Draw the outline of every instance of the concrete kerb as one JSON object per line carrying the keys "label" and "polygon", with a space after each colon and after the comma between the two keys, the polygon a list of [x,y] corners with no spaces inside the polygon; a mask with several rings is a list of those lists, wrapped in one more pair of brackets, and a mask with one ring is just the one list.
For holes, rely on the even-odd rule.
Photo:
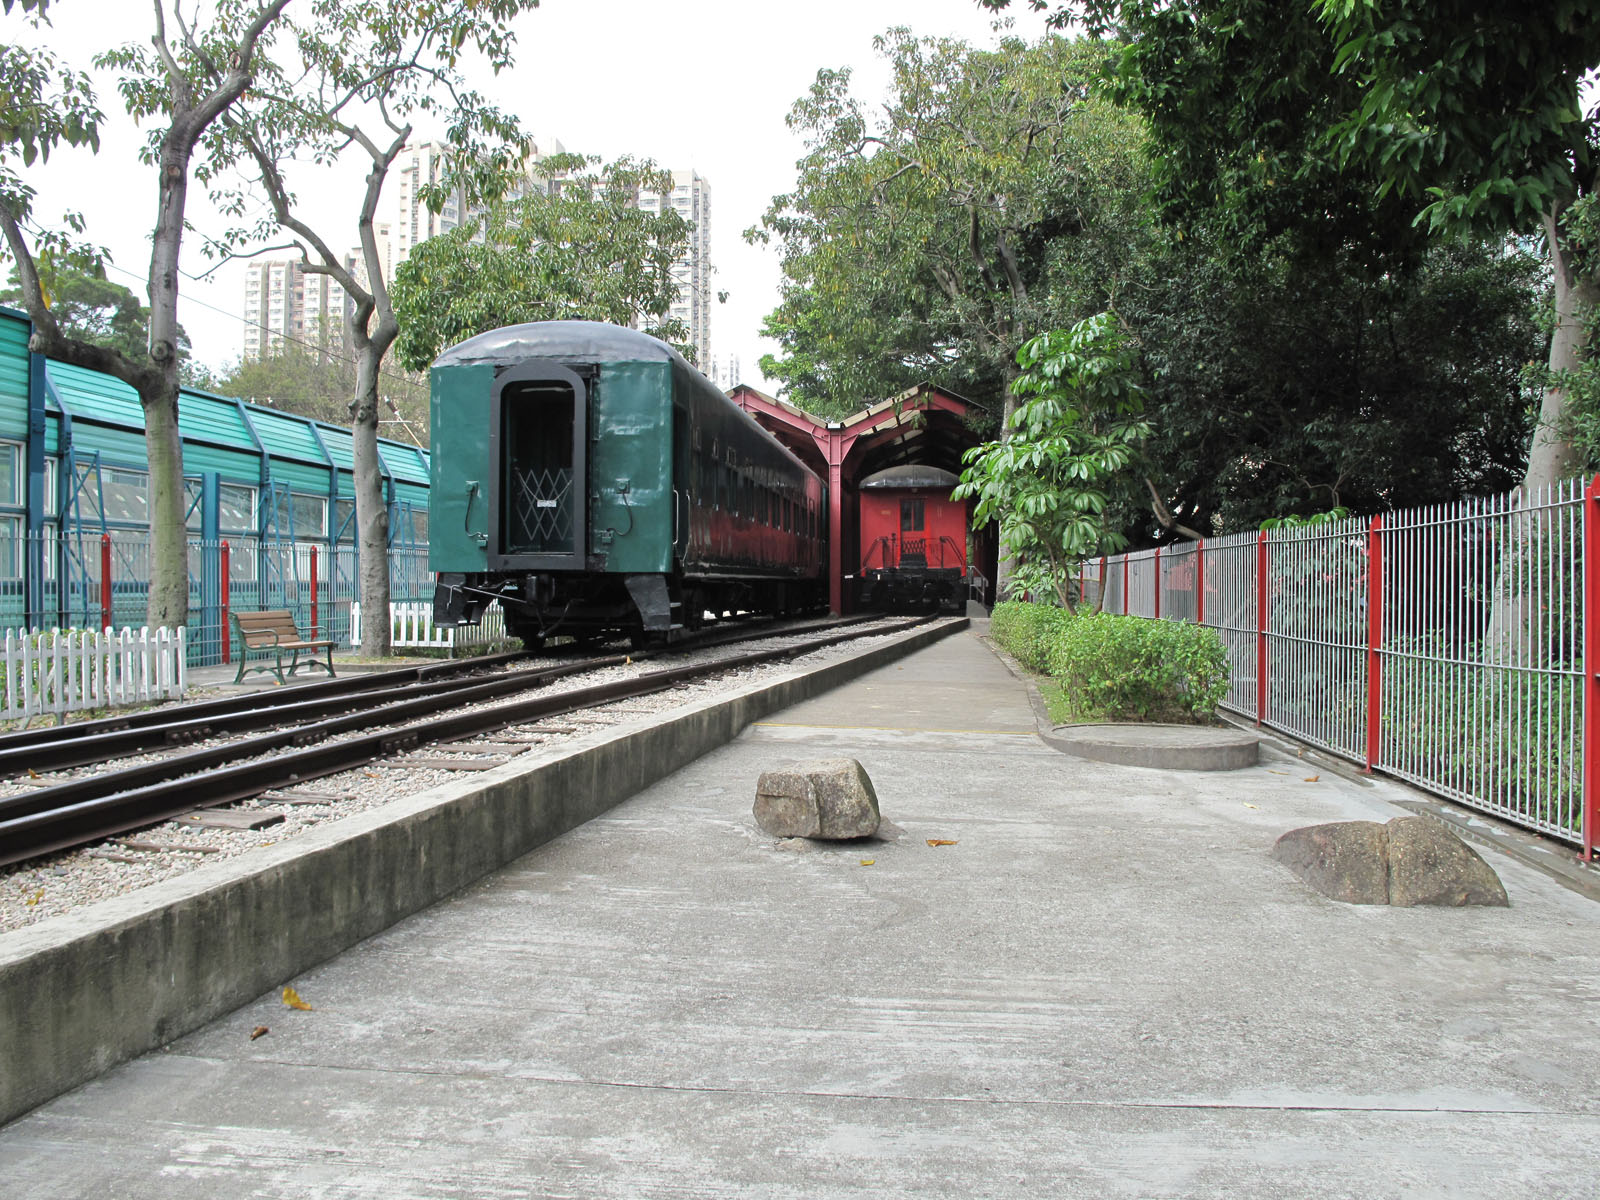
{"label": "concrete kerb", "polygon": [[1038,732],[1044,742],[1060,752],[1111,765],[1172,770],[1218,771],[1239,769],[1255,765],[1259,757],[1259,737],[1233,728],[1155,724],[1104,723],[1055,726],[1033,675],[986,634],[982,640],[1016,678],[1026,685]]}
{"label": "concrete kerb", "polygon": [[446,784],[256,851],[0,937],[0,1123],[6,1122],[126,1060],[187,1034],[592,818],[738,735],[748,725],[968,627],[959,617],[913,630],[880,647],[742,691],[586,735],[550,759],[519,767],[515,762],[466,782]]}

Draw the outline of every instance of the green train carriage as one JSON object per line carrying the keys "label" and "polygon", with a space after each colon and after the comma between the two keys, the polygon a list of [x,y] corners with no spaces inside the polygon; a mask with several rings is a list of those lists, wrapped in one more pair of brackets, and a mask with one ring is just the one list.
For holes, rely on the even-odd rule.
{"label": "green train carriage", "polygon": [[442,626],[477,622],[488,603],[499,599],[510,631],[532,644],[561,633],[587,640],[618,634],[663,641],[699,624],[705,613],[804,611],[824,604],[824,487],[819,478],[664,342],[633,330],[592,322],[543,322],[492,330],[446,350],[432,366],[431,567],[438,574],[434,617]]}

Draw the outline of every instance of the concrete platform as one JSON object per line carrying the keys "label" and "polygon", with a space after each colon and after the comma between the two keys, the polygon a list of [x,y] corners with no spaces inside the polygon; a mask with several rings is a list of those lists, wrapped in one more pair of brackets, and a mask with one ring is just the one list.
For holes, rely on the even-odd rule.
{"label": "concrete platform", "polygon": [[1234,729],[1192,725],[1102,723],[1054,726],[1040,733],[1047,743],[1062,751],[1089,760],[1126,766],[1198,771],[1235,770],[1258,763],[1260,738]]}
{"label": "concrete platform", "polygon": [[[1600,1110],[1587,1057],[1600,1038],[1600,908],[1522,863],[1493,854],[1511,909],[1361,909],[1322,899],[1269,858],[1279,832],[1316,821],[1394,816],[1407,788],[1360,785],[1276,760],[1225,775],[1135,770],[1060,756],[1037,739],[1025,688],[971,635],[958,635],[837,690],[764,718],[741,737],[472,887],[293,980],[314,1011],[285,1010],[275,990],[161,1051],[125,1065],[0,1130],[0,1179],[28,1197],[884,1196],[1013,1197],[1589,1197]],[[749,812],[759,770],[793,758],[844,754],[862,759],[897,836],[848,846],[775,842],[756,831]]]}

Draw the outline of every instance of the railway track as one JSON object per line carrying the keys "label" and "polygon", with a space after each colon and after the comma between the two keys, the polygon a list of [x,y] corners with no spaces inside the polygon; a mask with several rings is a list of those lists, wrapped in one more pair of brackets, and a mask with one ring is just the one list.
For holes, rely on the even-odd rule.
{"label": "railway track", "polygon": [[[432,745],[458,741],[628,698],[652,694],[710,676],[799,655],[856,638],[900,631],[929,619],[920,618],[862,629],[862,619],[831,623],[800,641],[553,693],[541,690],[555,680],[623,663],[621,654],[550,668],[511,671],[492,677],[456,676],[415,680],[404,687],[362,687],[345,694],[323,692],[306,701],[292,695],[328,686],[318,684],[271,695],[285,702],[253,710],[231,701],[205,705],[203,714],[190,713],[191,725],[142,723],[125,730],[100,730],[101,749],[129,737],[146,739],[144,745],[168,746],[203,723],[210,736],[264,720],[275,727],[232,742],[182,752],[117,770],[108,770],[0,798],[0,867],[98,841],[203,809],[213,809]],[[48,751],[81,766],[88,751],[70,751],[71,736],[14,747],[0,740],[0,754]],[[696,649],[753,639],[739,635],[696,644]],[[110,754],[118,758],[136,751],[125,749]]]}

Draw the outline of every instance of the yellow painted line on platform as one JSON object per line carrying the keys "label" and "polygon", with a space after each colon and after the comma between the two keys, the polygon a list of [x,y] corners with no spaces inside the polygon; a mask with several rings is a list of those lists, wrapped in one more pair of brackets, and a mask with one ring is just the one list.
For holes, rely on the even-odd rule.
{"label": "yellow painted line on platform", "polygon": [[1017,731],[978,729],[935,729],[920,727],[895,727],[800,723],[754,722],[754,727],[859,730],[894,732],[922,732],[933,733],[1028,737],[1037,736],[1036,731],[1028,730]]}

